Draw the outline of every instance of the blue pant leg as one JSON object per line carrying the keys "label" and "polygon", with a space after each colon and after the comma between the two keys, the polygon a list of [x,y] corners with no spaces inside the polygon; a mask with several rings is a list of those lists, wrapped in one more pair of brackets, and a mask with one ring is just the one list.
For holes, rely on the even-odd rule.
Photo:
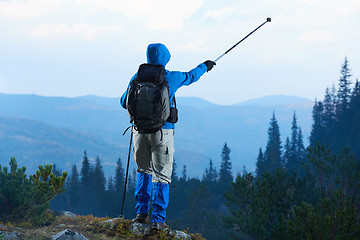
{"label": "blue pant leg", "polygon": [[147,174],[143,173],[138,173],[137,175],[137,179],[135,192],[136,206],[136,214],[148,214],[149,210],[149,202],[151,197],[152,181],[152,175]]}
{"label": "blue pant leg", "polygon": [[152,222],[160,222],[164,223],[165,221],[166,215],[166,211],[165,211],[169,203],[169,184],[161,183],[154,183],[153,186],[153,195],[152,204],[153,208],[152,217]]}

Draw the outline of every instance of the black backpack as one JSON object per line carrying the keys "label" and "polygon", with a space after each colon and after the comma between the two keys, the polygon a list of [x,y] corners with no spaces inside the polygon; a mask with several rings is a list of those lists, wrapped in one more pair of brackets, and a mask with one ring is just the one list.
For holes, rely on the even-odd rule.
{"label": "black backpack", "polygon": [[143,64],[139,66],[136,78],[131,82],[128,91],[127,99],[126,103],[128,112],[130,117],[130,122],[133,123],[136,130],[143,133],[153,133],[161,129],[166,121],[174,122],[178,118],[176,113],[176,117],[170,116],[170,112],[176,112],[178,110],[170,109],[169,90],[168,83],[165,79],[165,70],[161,65]]}

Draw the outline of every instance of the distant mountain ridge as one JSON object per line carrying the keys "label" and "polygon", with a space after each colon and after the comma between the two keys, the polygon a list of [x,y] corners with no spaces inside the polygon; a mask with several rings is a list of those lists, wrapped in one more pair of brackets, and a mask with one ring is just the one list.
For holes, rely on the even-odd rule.
{"label": "distant mountain ridge", "polygon": [[[89,157],[94,158],[100,154],[102,162],[115,163],[120,156],[124,165],[127,158],[127,150],[129,142],[129,135],[122,136],[123,131],[130,123],[126,110],[122,109],[119,104],[119,98],[107,98],[90,95],[76,98],[56,97],[46,97],[34,95],[0,94],[0,132],[1,140],[0,163],[8,162],[11,156],[15,155],[21,163],[21,157],[31,164],[36,162],[36,157],[49,161],[53,159],[60,162],[61,153],[51,158],[42,156],[51,156],[51,152],[56,153],[58,148],[70,153],[68,160],[63,159],[64,165],[80,164],[84,149],[88,151]],[[227,106],[214,104],[199,98],[178,97],[177,102],[179,110],[179,121],[176,126],[175,147],[175,157],[179,176],[183,165],[187,165],[188,175],[201,177],[210,160],[213,160],[215,167],[220,168],[221,152],[223,145],[226,141],[231,150],[230,154],[233,164],[233,174],[241,171],[244,164],[250,172],[254,170],[257,154],[260,147],[264,148],[267,140],[267,131],[271,116],[274,111],[279,122],[282,140],[289,136],[291,126],[292,114],[296,111],[299,126],[302,128],[305,138],[309,135],[311,124],[311,112],[313,103],[309,100],[290,96],[276,98],[284,101],[271,107],[261,103],[267,99],[253,100],[239,104]],[[9,140],[9,129],[15,127],[8,118],[14,118],[22,128],[16,127],[16,135],[27,137],[42,132],[43,143],[49,143],[55,139],[58,139],[51,145],[28,146],[21,138]],[[79,136],[75,134],[80,134],[77,141],[73,141],[66,136]],[[19,146],[14,149],[9,147],[10,143],[14,146]],[[30,122],[35,120],[39,125]],[[107,174],[114,175],[110,170]],[[77,155],[76,159],[70,156]]]}
{"label": "distant mountain ridge", "polygon": [[106,141],[97,135],[89,133],[84,133],[59,127],[51,126],[42,122],[16,117],[6,117],[0,116],[0,161],[1,165],[6,166],[11,157],[15,156],[19,165],[28,167],[27,173],[34,173],[39,165],[51,163],[56,164],[58,168],[65,170],[69,170],[73,164],[79,164],[82,159],[84,150],[88,150],[89,156],[94,159],[98,155],[103,161],[103,167],[108,171],[115,166],[116,156],[126,149],[120,147]]}
{"label": "distant mountain ridge", "polygon": [[278,106],[285,105],[300,104],[304,103],[313,104],[314,101],[310,100],[306,98],[294,96],[286,95],[274,95],[270,96],[267,96],[255,99],[248,100],[238,104],[236,105],[246,105],[251,106],[249,105],[258,106]]}

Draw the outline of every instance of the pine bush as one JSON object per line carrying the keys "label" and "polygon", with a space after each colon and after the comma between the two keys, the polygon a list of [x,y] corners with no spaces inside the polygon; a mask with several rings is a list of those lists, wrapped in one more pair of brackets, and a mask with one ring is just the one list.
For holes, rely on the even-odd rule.
{"label": "pine bush", "polygon": [[62,176],[57,177],[51,172],[53,167],[50,163],[39,167],[35,174],[31,175],[29,179],[25,173],[26,167],[19,168],[14,156],[12,157],[9,164],[10,168],[0,166],[0,221],[7,222],[28,222],[34,225],[43,225],[47,223],[51,217],[51,215],[48,211],[49,206],[49,201],[59,194],[65,191],[64,186],[67,175],[67,172],[63,172]]}

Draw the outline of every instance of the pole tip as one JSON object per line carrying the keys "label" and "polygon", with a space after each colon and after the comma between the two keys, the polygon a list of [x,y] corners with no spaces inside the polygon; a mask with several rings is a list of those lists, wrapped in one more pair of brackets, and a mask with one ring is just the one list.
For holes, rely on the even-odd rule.
{"label": "pole tip", "polygon": [[271,22],[271,18],[269,16],[266,21],[269,22]]}

